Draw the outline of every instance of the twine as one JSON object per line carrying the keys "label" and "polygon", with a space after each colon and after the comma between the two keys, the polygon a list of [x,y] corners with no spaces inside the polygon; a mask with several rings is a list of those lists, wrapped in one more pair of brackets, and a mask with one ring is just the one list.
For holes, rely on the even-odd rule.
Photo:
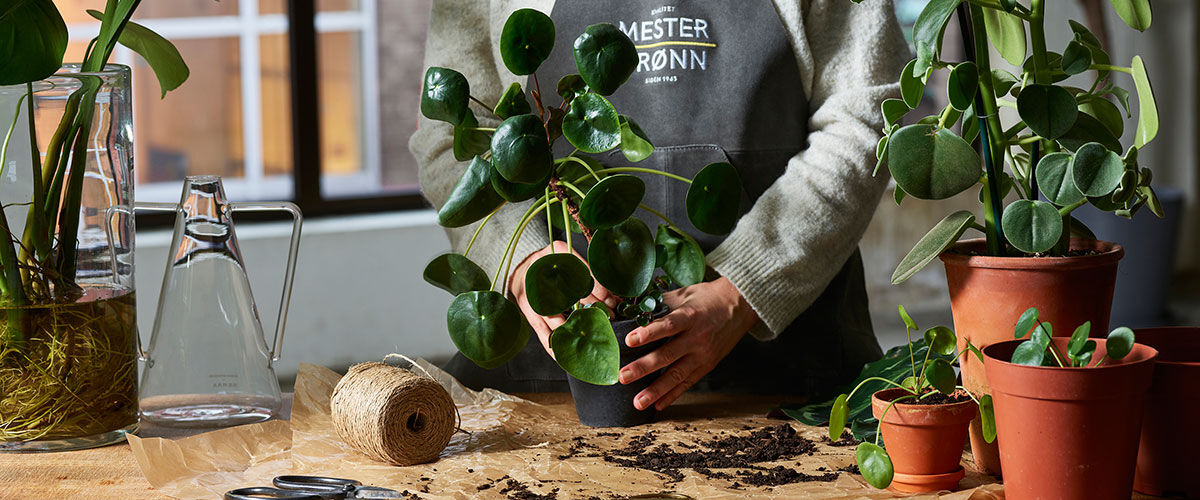
{"label": "twine", "polygon": [[457,426],[457,410],[450,396],[437,381],[385,363],[372,362],[354,365],[335,387],[331,400],[331,416],[338,435],[349,444],[373,459],[398,465],[413,465],[434,461],[445,448]]}

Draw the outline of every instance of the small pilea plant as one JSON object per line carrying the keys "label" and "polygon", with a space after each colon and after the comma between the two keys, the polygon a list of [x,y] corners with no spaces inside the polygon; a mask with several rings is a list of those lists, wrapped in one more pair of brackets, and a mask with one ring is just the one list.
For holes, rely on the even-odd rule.
{"label": "small pilea plant", "polygon": [[[987,255],[1067,255],[1072,234],[1094,240],[1094,235],[1070,213],[1085,204],[1129,218],[1145,205],[1161,218],[1163,211],[1151,185],[1151,171],[1138,165],[1138,152],[1154,138],[1158,130],[1157,112],[1146,68],[1140,56],[1134,56],[1129,66],[1114,65],[1094,34],[1078,22],[1068,21],[1073,37],[1059,53],[1048,50],[1045,33],[1045,0],[1029,0],[1027,7],[1016,0],[931,0],[916,20],[912,34],[918,57],[908,63],[899,78],[903,99],[888,99],[881,104],[885,135],[877,146],[878,166],[886,163],[896,185],[895,198],[898,205],[905,196],[934,200],[952,197],[978,184],[984,219],[979,225],[973,212],[964,210],[950,214],[933,227],[901,261],[891,277],[894,284],[905,281],[957,241],[968,228],[985,233]],[[901,127],[898,121],[918,106],[929,78],[938,70],[947,70],[948,106],[938,114],[921,118],[917,123]],[[1119,139],[1129,112],[1129,91],[1110,82],[1111,72],[1131,74],[1137,91],[1138,117],[1134,143],[1124,151]],[[967,44],[967,61],[942,60],[942,38],[957,8]],[[1150,26],[1149,0],[1110,0],[1126,24],[1142,32]],[[989,41],[1006,61],[1019,68],[1018,75],[990,66]],[[1063,79],[1090,71],[1095,75],[1087,89],[1059,84]],[[1015,108],[1018,122],[1002,124],[999,108]],[[1018,198],[1002,208],[1003,200],[1012,191]],[[978,140],[982,144],[983,160],[971,145]]]}
{"label": "small pilea plant", "polygon": [[[1014,336],[1018,339],[1029,337],[1029,339],[1018,345],[1011,358],[1011,363],[1034,366],[1088,367],[1097,346],[1095,341],[1089,339],[1091,325],[1089,321],[1078,326],[1073,332],[1068,342],[1067,351],[1063,353],[1051,340],[1053,331],[1050,323],[1040,321],[1036,307],[1031,307],[1022,314],[1016,324]],[[1106,359],[1119,360],[1129,354],[1135,341],[1134,331],[1127,327],[1118,327],[1108,334],[1106,342],[1106,354],[1095,361],[1090,367],[1100,366]]]}
{"label": "small pilea plant", "polygon": [[[957,377],[952,365],[969,350],[983,362],[982,352],[968,341],[966,345],[967,349],[955,355],[957,337],[952,330],[944,326],[936,326],[924,331],[924,341],[929,348],[919,370],[913,354],[912,332],[920,329],[902,306],[898,306],[898,311],[905,325],[909,343],[911,375],[899,383],[880,377],[872,377],[862,381],[848,394],[841,394],[834,401],[829,418],[829,437],[833,440],[840,440],[847,420],[849,398],[869,381],[880,381],[908,392],[891,401],[879,418],[874,442],[860,442],[856,451],[856,462],[864,479],[874,487],[882,489],[890,486],[894,473],[892,462],[886,450],[879,445],[883,418],[895,404],[908,400],[922,400],[936,394],[952,395],[960,390],[977,403],[981,418],[983,435],[988,443],[994,442],[996,435],[995,423],[991,395],[984,395],[977,397],[965,388],[956,384]],[[950,360],[938,358],[930,359],[931,353],[954,357]]]}
{"label": "small pilea plant", "polygon": [[[727,162],[709,164],[692,179],[645,167],[605,167],[589,156],[618,148],[631,163],[646,159],[655,147],[634,120],[617,112],[605,96],[613,94],[635,70],[638,60],[633,41],[611,24],[591,24],[572,44],[577,73],[561,77],[554,90],[562,102],[554,107],[542,90],[535,72],[551,52],[556,36],[552,19],[537,10],[520,9],[508,17],[498,42],[504,65],[515,75],[530,75],[533,106],[519,83],[512,83],[493,106],[471,95],[466,77],[451,68],[430,67],[425,75],[420,105],[423,116],[453,124],[455,159],[470,163],[437,216],[444,227],[460,227],[481,221],[463,254],[449,253],[437,257],[424,269],[425,280],[455,295],[447,314],[448,331],[459,352],[483,368],[494,369],[515,356],[525,345],[532,331],[519,308],[502,293],[515,256],[516,243],[532,219],[544,213],[552,240],[554,228],[562,228],[569,248],[573,233],[579,233],[590,242],[584,260],[569,252],[548,254],[533,262],[526,272],[526,296],[533,311],[543,315],[569,314],[564,324],[554,330],[549,341],[558,364],[574,377],[593,384],[610,385],[618,382],[619,346],[610,322],[610,314],[647,325],[668,287],[698,284],[705,275],[705,256],[696,241],[662,213],[642,204],[646,183],[631,173],[658,175],[691,184],[685,200],[687,217],[698,230],[717,235],[729,232],[737,221],[742,187],[736,170]],[[467,257],[480,231],[504,204],[529,202],[492,277]],[[613,312],[600,302],[585,307],[579,302],[590,294],[596,281],[622,299]],[[468,104],[472,100],[502,122],[495,128],[482,127]],[[640,207],[662,219],[655,232],[633,214]],[[575,149],[570,155],[554,159],[552,147],[561,136]]]}

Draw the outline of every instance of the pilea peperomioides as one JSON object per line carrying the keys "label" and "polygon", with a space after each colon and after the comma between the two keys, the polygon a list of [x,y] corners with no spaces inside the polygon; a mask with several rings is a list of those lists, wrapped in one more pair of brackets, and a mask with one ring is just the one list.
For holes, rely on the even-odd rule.
{"label": "pilea peperomioides", "polygon": [[[692,179],[645,167],[606,167],[588,156],[618,148],[631,163],[646,159],[655,147],[634,120],[618,113],[608,99],[636,69],[637,53],[631,40],[611,24],[592,24],[572,44],[577,73],[561,77],[551,95],[543,93],[535,72],[550,53],[556,39],[553,20],[537,10],[520,9],[508,17],[498,44],[504,64],[514,75],[530,75],[532,106],[519,82],[510,84],[493,107],[472,96],[467,78],[451,68],[432,67],[427,70],[421,96],[422,115],[452,124],[454,158],[470,163],[438,214],[441,226],[461,227],[480,222],[462,255],[451,253],[436,257],[424,270],[425,280],[455,295],[447,315],[449,333],[459,351],[481,367],[492,369],[511,359],[524,347],[532,331],[517,306],[502,293],[515,256],[516,244],[531,220],[544,214],[549,231],[562,227],[569,248],[573,233],[580,233],[590,242],[584,260],[569,252],[549,254],[532,263],[526,274],[526,297],[537,314],[552,315],[570,312],[565,323],[553,331],[550,341],[557,363],[575,378],[598,385],[615,384],[619,367],[619,349],[609,316],[648,323],[662,301],[662,293],[672,285],[686,286],[700,282],[705,275],[705,256],[697,242],[663,214],[642,204],[646,183],[634,174],[658,175],[690,184],[684,207],[694,227],[715,235],[731,231],[739,213],[741,180],[730,163],[709,164]],[[528,203],[492,278],[468,257],[477,235],[505,203]],[[593,279],[622,299],[612,311],[602,303],[580,304],[595,286]],[[502,121],[495,129],[482,127],[468,103],[474,102]],[[655,231],[633,214],[640,208],[663,219]],[[576,151],[554,159],[553,144],[563,137]],[[547,98],[556,94],[562,100],[556,107]]]}

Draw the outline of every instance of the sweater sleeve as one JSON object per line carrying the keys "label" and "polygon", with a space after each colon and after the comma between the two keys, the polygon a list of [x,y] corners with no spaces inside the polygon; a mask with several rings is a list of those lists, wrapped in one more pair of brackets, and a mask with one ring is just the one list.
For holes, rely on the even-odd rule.
{"label": "sweater sleeve", "polygon": [[899,96],[899,88],[895,81],[910,55],[894,15],[891,0],[866,0],[856,6],[845,0],[776,0],[777,9],[793,41],[810,108],[808,148],[789,160],[784,174],[767,189],[724,242],[707,257],[711,267],[734,284],[761,319],[749,333],[760,340],[772,340],[814,302],[852,254],[873,215],[887,181],[887,174],[873,176],[876,144],[883,124],[878,105],[886,98]]}
{"label": "sweater sleeve", "polygon": [[[470,83],[471,95],[487,103],[495,103],[509,83],[519,79],[498,65],[492,34],[494,27],[491,19],[498,14],[503,21],[508,13],[493,11],[513,9],[507,6],[499,8],[481,0],[435,0],[432,5],[424,65],[446,67],[461,72]],[[410,150],[417,160],[422,193],[436,209],[443,205],[467,167],[467,162],[458,162],[453,155],[453,130],[449,124],[420,116],[417,129],[409,141]],[[469,256],[491,276],[499,266],[513,232],[532,201],[520,203],[506,203],[479,233]],[[544,219],[535,218],[527,227],[517,244],[513,259],[515,264],[531,253],[549,244]],[[445,229],[453,250],[462,254],[480,222],[462,227]],[[490,112],[472,101],[470,105],[482,127],[495,127],[500,123]]]}

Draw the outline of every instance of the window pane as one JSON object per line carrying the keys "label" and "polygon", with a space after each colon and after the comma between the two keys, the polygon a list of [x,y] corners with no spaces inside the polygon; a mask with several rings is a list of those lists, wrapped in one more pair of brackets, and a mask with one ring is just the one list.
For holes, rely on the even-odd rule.
{"label": "window pane", "polygon": [[[167,1],[153,0],[151,1],[142,1],[135,12],[134,18],[139,19],[178,17],[217,16],[229,16],[238,14],[238,0],[173,0]],[[96,19],[86,13],[87,8],[103,12],[106,4],[106,0],[53,0],[67,24],[90,23],[99,23]]]}
{"label": "window pane", "polygon": [[318,33],[318,67],[321,131],[322,183],[323,193],[328,196],[339,196],[377,190],[378,180],[377,174],[373,179],[363,160],[363,151],[362,102],[360,38],[358,33]]}
{"label": "window pane", "polygon": [[290,69],[287,35],[269,35],[260,37],[262,144],[264,176],[290,175],[293,167],[292,152],[292,141]]}
{"label": "window pane", "polygon": [[377,27],[379,99],[380,114],[378,123],[382,184],[386,190],[416,192],[418,183],[416,161],[408,150],[408,139],[415,130],[419,113],[419,97],[424,68],[424,48],[429,19],[430,0],[412,0],[402,2],[378,1]]}

